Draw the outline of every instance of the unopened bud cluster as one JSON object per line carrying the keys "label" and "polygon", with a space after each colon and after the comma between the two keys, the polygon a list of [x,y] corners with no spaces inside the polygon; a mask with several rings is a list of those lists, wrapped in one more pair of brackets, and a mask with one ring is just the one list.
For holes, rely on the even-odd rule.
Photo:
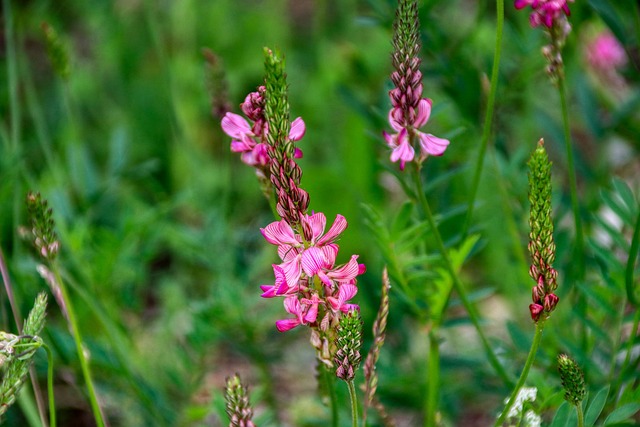
{"label": "unopened bud cluster", "polygon": [[53,260],[56,256],[59,250],[59,244],[55,230],[55,223],[53,219],[53,213],[52,209],[48,207],[48,202],[41,197],[40,193],[35,193],[29,192],[26,201],[29,218],[31,227],[25,232],[26,236],[32,243],[39,254],[44,258],[48,260]]}
{"label": "unopened bud cluster", "polygon": [[532,290],[532,298],[533,302],[530,306],[531,317],[537,323],[541,318],[545,319],[555,308],[558,302],[558,298],[554,293],[557,288],[557,272],[553,267],[556,248],[553,238],[553,226],[551,202],[551,165],[545,149],[543,140],[540,140],[536,149],[532,154],[529,163],[530,171],[529,175],[530,225],[530,241],[528,247],[532,261],[529,273],[536,283]]}
{"label": "unopened bud cluster", "polygon": [[582,371],[575,361],[565,354],[558,355],[558,367],[563,387],[565,391],[565,400],[575,406],[580,405],[586,394],[586,389],[584,375]]}
{"label": "unopened bud cluster", "polygon": [[334,362],[336,367],[336,376],[345,381],[352,381],[361,361],[360,349],[362,344],[362,334],[363,324],[358,310],[351,310],[340,318],[336,343],[337,351],[334,358]]}
{"label": "unopened bud cluster", "polygon": [[230,421],[229,427],[256,427],[252,420],[253,414],[253,410],[250,403],[247,389],[242,383],[238,374],[226,380],[225,396],[226,406],[226,412]]}

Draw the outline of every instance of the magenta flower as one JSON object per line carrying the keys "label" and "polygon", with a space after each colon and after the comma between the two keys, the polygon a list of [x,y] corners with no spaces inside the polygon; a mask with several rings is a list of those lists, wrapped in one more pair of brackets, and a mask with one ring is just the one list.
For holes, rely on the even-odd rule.
{"label": "magenta flower", "polygon": [[346,313],[352,310],[359,310],[359,306],[355,304],[347,304],[347,302],[353,298],[358,292],[357,286],[350,284],[342,284],[339,288],[336,296],[327,297],[327,302],[331,305],[332,310],[336,311],[341,311]]}
{"label": "magenta flower", "polygon": [[351,283],[359,273],[359,265],[357,262],[358,255],[353,255],[348,263],[340,267],[334,268],[336,252],[328,248],[311,247],[304,251],[301,258],[301,262],[303,270],[308,277],[318,276],[323,284],[329,288],[333,288],[335,283]]}
{"label": "magenta flower", "polygon": [[569,16],[570,12],[568,5],[568,2],[572,2],[575,0],[515,0],[514,5],[516,9],[521,9],[530,6],[534,10],[530,16],[530,22],[533,27],[536,27],[543,24],[548,28],[552,27],[554,22],[558,20],[562,15]]}
{"label": "magenta flower", "polygon": [[625,80],[618,70],[625,66],[628,62],[628,58],[624,48],[615,36],[608,31],[604,31],[597,35],[586,47],[586,58],[588,63],[607,86],[624,90],[625,84]]}
{"label": "magenta flower", "polygon": [[285,319],[276,321],[276,328],[281,332],[285,332],[305,323],[303,308],[300,302],[296,296],[292,296],[285,298],[284,303],[285,311],[296,316],[293,318]]}

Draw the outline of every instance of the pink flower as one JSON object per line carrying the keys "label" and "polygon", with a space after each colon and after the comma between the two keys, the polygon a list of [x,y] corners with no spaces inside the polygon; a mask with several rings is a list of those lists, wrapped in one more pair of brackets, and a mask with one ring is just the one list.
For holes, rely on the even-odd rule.
{"label": "pink flower", "polygon": [[515,0],[514,5],[516,9],[521,9],[530,6],[534,10],[530,16],[530,22],[533,27],[536,27],[542,24],[549,28],[551,28],[556,20],[563,15],[570,16],[570,11],[567,2],[572,2],[575,0]]}
{"label": "pink flower", "polygon": [[342,284],[339,288],[336,296],[327,297],[327,300],[334,311],[341,311],[345,313],[355,309],[359,311],[359,306],[355,304],[347,304],[347,302],[353,298],[357,293],[358,290],[356,286],[352,284]]}
{"label": "pink flower", "polygon": [[419,101],[417,110],[410,109],[411,121],[407,127],[404,123],[406,120],[402,109],[398,107],[392,108],[389,113],[388,119],[391,126],[397,133],[393,134],[383,133],[388,145],[392,148],[391,161],[394,162],[400,160],[400,169],[403,170],[406,162],[412,161],[415,156],[415,151],[410,142],[409,136],[411,131],[418,139],[421,153],[420,156],[420,161],[424,161],[428,155],[441,156],[445,151],[449,144],[448,140],[436,137],[430,134],[426,134],[417,130],[426,124],[430,116],[432,103],[431,99],[424,98]]}
{"label": "pink flower", "polygon": [[332,289],[335,283],[349,283],[353,282],[360,271],[360,267],[357,261],[358,255],[353,255],[348,263],[334,269],[335,257],[337,253],[328,248],[311,247],[304,251],[301,258],[301,262],[303,270],[308,277],[318,276],[324,285]]}
{"label": "pink flower", "polygon": [[627,64],[628,60],[625,50],[618,40],[614,35],[607,31],[599,34],[587,47],[587,59],[590,65],[597,71],[606,74],[613,72]]}
{"label": "pink flower", "polygon": [[[256,126],[251,126],[247,120],[240,115],[229,112],[223,117],[221,124],[223,131],[228,135],[234,138],[231,143],[231,151],[241,154],[241,158],[244,163],[257,168],[263,168],[269,164],[268,148],[267,144],[262,142],[268,131],[266,124],[258,126],[262,134],[255,134]],[[291,141],[295,142],[300,140],[304,135],[306,131],[306,127],[304,121],[299,117],[292,122],[289,137]],[[302,151],[296,147],[294,153],[294,158],[302,158]],[[250,115],[255,115],[255,111],[249,109]],[[248,108],[245,108],[247,101],[243,105],[243,110]]]}
{"label": "pink flower", "polygon": [[284,303],[285,311],[295,316],[295,318],[284,319],[276,321],[276,326],[279,332],[284,332],[290,330],[300,325],[305,323],[303,315],[303,308],[300,302],[296,296],[292,296],[285,298]]}

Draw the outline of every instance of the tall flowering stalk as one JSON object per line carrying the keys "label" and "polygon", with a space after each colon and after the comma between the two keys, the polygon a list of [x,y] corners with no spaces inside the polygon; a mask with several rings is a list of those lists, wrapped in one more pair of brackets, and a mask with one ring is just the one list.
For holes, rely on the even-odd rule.
{"label": "tall flowering stalk", "polygon": [[[301,186],[302,171],[295,160],[302,154],[294,145],[304,134],[304,122],[299,118],[290,123],[284,58],[278,53],[265,48],[265,82],[258,91],[248,95],[241,108],[252,122],[251,126],[240,116],[228,112],[222,120],[223,131],[233,137],[232,150],[242,153],[244,162],[256,168],[264,183],[267,179],[275,198],[275,212],[281,219],[269,224],[261,230],[265,240],[276,247],[281,262],[272,266],[275,279],[273,284],[261,285],[263,298],[282,298],[284,309],[291,316],[275,322],[278,331],[285,332],[300,326],[308,326],[311,330],[311,343],[316,350],[317,358],[327,370],[331,370],[352,385],[352,377],[358,364],[353,356],[357,351],[344,349],[344,342],[338,341],[340,320],[360,308],[349,301],[358,293],[357,276],[364,273],[366,267],[358,262],[358,255],[352,255],[345,264],[337,264],[339,247],[337,241],[348,225],[344,216],[338,214],[327,231],[327,217],[321,212],[308,213],[309,195]],[[333,407],[333,425],[337,425],[337,409]],[[356,326],[350,325],[347,329],[353,332]],[[352,415],[357,418],[357,410]]]}
{"label": "tall flowering stalk", "polygon": [[[518,9],[522,9],[530,5],[531,9],[530,22],[532,27],[543,27],[551,41],[541,49],[547,61],[547,73],[551,81],[557,87],[560,98],[569,180],[571,200],[575,229],[574,263],[573,263],[575,279],[579,281],[585,277],[585,248],[582,221],[579,210],[579,205],[574,159],[569,120],[562,52],[565,42],[571,30],[571,26],[567,18],[570,14],[569,4],[574,0],[515,0],[514,6]],[[581,311],[586,307],[584,297],[580,296],[577,305]],[[587,337],[586,328],[583,324],[582,337],[583,345],[586,345]]]}
{"label": "tall flowering stalk", "polygon": [[529,306],[530,314],[535,323],[536,327],[532,344],[522,372],[504,409],[494,426],[501,426],[508,417],[528,376],[542,338],[543,329],[546,321],[558,302],[558,298],[554,293],[557,287],[557,273],[552,264],[555,258],[555,245],[553,241],[553,226],[551,202],[551,165],[544,147],[544,143],[541,138],[529,161],[529,199],[531,204],[530,213],[530,242],[528,246],[532,259],[532,263],[529,272],[536,283],[532,292],[533,303]]}
{"label": "tall flowering stalk", "polygon": [[[392,105],[389,115],[389,123],[396,133],[392,134],[384,133],[385,140],[392,150],[391,157],[392,162],[400,161],[400,169],[404,170],[406,163],[412,163],[412,174],[417,200],[428,222],[439,251],[456,290],[476,329],[490,362],[505,383],[510,384],[510,378],[500,363],[485,335],[480,323],[478,314],[471,303],[454,267],[439,231],[423,189],[421,170],[424,161],[430,156],[441,156],[449,146],[449,141],[418,130],[427,123],[431,112],[432,101],[424,96],[419,54],[421,50],[417,0],[399,0],[394,27],[392,62],[394,69],[390,77],[395,87],[389,93]],[[425,421],[427,426],[435,426],[436,419],[439,385],[439,341],[434,331],[429,334],[429,354],[426,401],[426,414]],[[415,155],[418,148],[420,155]]]}
{"label": "tall flowering stalk", "polygon": [[[395,87],[389,93],[392,105],[388,115],[389,124],[396,133],[390,134],[384,131],[384,136],[388,146],[392,149],[391,161],[400,163],[400,170],[404,169],[406,163],[416,161],[419,165],[430,155],[439,156],[443,154],[449,144],[448,140],[424,133],[419,130],[426,124],[430,116],[432,104],[432,99],[422,97],[423,91],[422,74],[420,68],[421,60],[419,56],[421,48],[419,29],[418,9],[417,2],[413,0],[400,0],[394,24],[392,63],[394,68],[391,77]],[[416,159],[416,151],[413,143],[418,140],[420,154]]]}

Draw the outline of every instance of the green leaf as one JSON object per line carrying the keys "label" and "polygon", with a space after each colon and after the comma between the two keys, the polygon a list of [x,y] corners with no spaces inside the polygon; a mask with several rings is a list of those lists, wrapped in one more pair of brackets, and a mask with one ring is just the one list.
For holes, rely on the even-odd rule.
{"label": "green leaf", "polygon": [[608,425],[622,422],[627,420],[639,411],[640,411],[640,403],[628,403],[616,409],[606,418],[605,422],[605,426]]}
{"label": "green leaf", "polygon": [[597,392],[595,396],[589,403],[585,416],[585,427],[589,427],[594,425],[599,416],[603,409],[609,392],[609,386],[605,386]]}
{"label": "green leaf", "polygon": [[565,401],[560,406],[557,411],[549,427],[566,427],[568,423],[573,407]]}
{"label": "green leaf", "polygon": [[626,182],[618,178],[613,178],[612,184],[615,190],[627,207],[632,215],[638,208],[638,203],[632,191]]}
{"label": "green leaf", "polygon": [[411,218],[413,211],[414,206],[412,202],[406,201],[401,207],[392,224],[391,229],[391,234],[396,235],[400,234],[410,226]]}

